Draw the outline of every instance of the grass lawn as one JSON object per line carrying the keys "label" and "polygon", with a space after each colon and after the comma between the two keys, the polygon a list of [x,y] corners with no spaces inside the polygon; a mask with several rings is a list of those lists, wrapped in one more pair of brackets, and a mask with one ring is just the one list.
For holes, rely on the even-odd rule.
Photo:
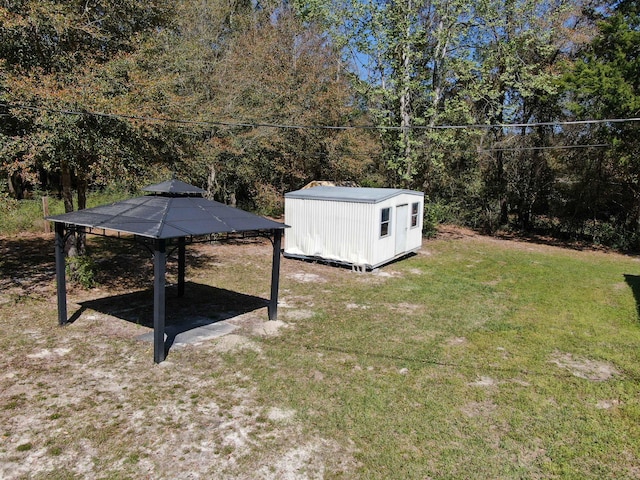
{"label": "grass lawn", "polygon": [[[90,243],[99,267],[97,289],[69,291],[69,313],[78,313],[76,322],[64,328],[57,328],[51,236],[0,238],[0,478],[118,479],[235,478],[489,479],[534,478],[640,478],[640,262],[636,257],[487,238],[455,231],[424,242],[420,254],[370,273],[358,274],[346,269],[285,259],[282,264],[279,321],[267,322],[266,308],[248,307],[247,299],[269,297],[270,243],[189,246],[187,280],[202,287],[182,304],[168,300],[168,313],[174,309],[205,316],[232,310],[233,333],[198,345],[172,348],[165,363],[153,365],[152,345],[138,340],[152,316],[151,300],[140,309],[129,293],[151,286],[151,264],[146,251],[96,238]],[[116,296],[107,308],[95,307],[94,299]]]}

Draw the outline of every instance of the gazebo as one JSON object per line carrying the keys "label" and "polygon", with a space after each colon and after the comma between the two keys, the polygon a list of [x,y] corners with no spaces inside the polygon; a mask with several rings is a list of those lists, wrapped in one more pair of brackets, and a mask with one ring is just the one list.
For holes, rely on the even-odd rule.
{"label": "gazebo", "polygon": [[143,189],[151,194],[93,208],[47,217],[51,221],[55,223],[55,244],[58,320],[60,326],[68,323],[66,299],[65,256],[64,247],[67,236],[76,231],[82,230],[88,233],[102,235],[109,231],[133,235],[137,239],[152,245],[154,272],[153,330],[154,334],[154,363],[160,363],[166,359],[165,338],[165,282],[167,247],[176,246],[178,253],[178,296],[184,295],[185,259],[186,244],[202,238],[212,238],[216,235],[253,233],[270,237],[273,245],[273,254],[270,297],[268,307],[268,320],[277,320],[280,259],[282,234],[287,225],[204,198],[202,189],[175,179],[172,179]]}

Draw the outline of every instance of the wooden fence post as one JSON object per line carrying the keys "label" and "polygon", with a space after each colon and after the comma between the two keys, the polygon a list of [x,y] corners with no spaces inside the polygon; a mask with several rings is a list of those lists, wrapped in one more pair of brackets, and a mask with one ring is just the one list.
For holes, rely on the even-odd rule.
{"label": "wooden fence post", "polygon": [[[49,216],[49,203],[48,196],[44,196],[42,197],[43,217],[45,218]],[[49,233],[51,232],[50,223],[49,221],[45,219],[44,222],[44,231],[45,233]]]}

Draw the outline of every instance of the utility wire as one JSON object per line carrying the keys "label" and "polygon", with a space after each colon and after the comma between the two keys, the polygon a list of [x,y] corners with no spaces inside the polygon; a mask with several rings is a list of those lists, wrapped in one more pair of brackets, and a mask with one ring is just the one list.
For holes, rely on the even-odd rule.
{"label": "utility wire", "polygon": [[509,128],[526,128],[546,126],[564,126],[640,122],[640,117],[593,120],[561,121],[522,123],[447,125],[416,125],[404,127],[400,126],[352,125],[333,126],[329,125],[309,125],[254,122],[241,122],[206,120],[201,121],[181,119],[145,116],[130,115],[88,111],[78,111],[35,106],[24,104],[9,104],[0,103],[3,107],[34,111],[80,116],[89,115],[97,117],[134,120],[150,122],[159,122],[198,126],[212,126],[254,128],[300,129],[347,130],[386,130],[397,131],[409,129],[414,130],[478,129]]}
{"label": "utility wire", "polygon": [[517,151],[549,150],[567,149],[586,148],[597,148],[610,147],[610,144],[583,144],[579,145],[565,145],[551,146],[529,147],[500,147],[485,149],[481,149],[477,151],[484,153],[494,152]]}

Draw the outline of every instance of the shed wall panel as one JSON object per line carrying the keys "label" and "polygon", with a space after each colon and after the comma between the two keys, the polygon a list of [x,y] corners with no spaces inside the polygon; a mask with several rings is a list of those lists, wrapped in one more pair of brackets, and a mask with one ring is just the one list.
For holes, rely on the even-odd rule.
{"label": "shed wall panel", "polygon": [[[422,238],[422,227],[423,197],[420,195],[408,194],[399,194],[399,195],[374,205],[375,209],[373,213],[371,223],[373,230],[370,234],[373,241],[373,245],[370,265],[376,266],[387,262],[396,257],[396,239],[398,226],[396,222],[397,218],[397,207],[403,205],[408,205],[409,211],[406,220],[407,235],[405,251],[400,254],[407,253],[418,250],[421,246]],[[391,208],[390,233],[388,237],[381,238],[379,234],[380,226],[380,217],[382,208]],[[419,203],[418,224],[413,229],[410,225],[411,219],[411,209],[412,203]]]}
{"label": "shed wall panel", "polygon": [[293,227],[287,230],[285,237],[285,253],[298,256],[320,257],[328,260],[358,264],[369,264],[372,252],[372,244],[370,236],[362,233],[370,230],[372,205],[360,203],[298,199],[285,199],[285,213],[286,221]]}

